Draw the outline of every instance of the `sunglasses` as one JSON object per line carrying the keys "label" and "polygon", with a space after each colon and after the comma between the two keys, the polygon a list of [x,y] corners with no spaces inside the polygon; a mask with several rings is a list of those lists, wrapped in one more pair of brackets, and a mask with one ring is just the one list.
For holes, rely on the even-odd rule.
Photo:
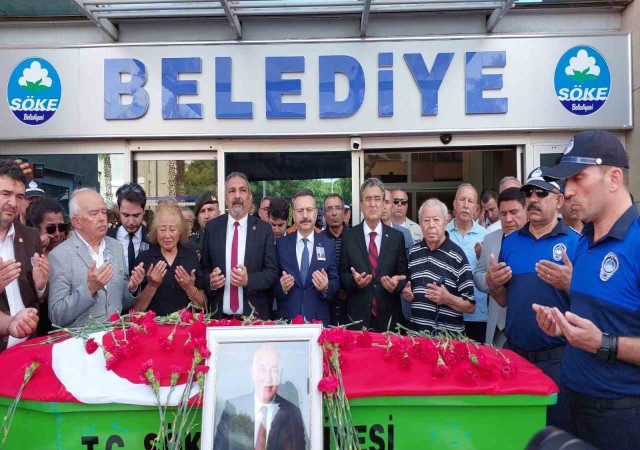
{"label": "sunglasses", "polygon": [[398,199],[394,199],[393,202],[395,205],[399,205],[406,206],[408,204],[408,200]]}
{"label": "sunglasses", "polygon": [[119,196],[121,194],[126,194],[132,192],[136,193],[137,194],[144,194],[144,192],[141,187],[136,184],[128,184],[119,188],[116,193],[116,196]]}
{"label": "sunglasses", "polygon": [[68,224],[64,223],[60,223],[56,224],[51,224],[46,226],[45,229],[48,234],[52,234],[57,230],[62,233],[66,232],[68,229]]}
{"label": "sunglasses", "polygon": [[551,192],[543,189],[538,188],[536,189],[531,189],[523,191],[526,198],[530,198],[534,192],[538,198],[543,198],[547,197],[550,193]]}

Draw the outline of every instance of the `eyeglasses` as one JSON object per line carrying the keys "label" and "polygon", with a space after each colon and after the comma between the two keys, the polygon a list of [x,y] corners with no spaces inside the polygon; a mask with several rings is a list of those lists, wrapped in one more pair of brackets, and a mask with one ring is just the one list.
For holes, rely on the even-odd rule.
{"label": "eyeglasses", "polygon": [[538,188],[536,189],[531,189],[523,191],[525,196],[528,198],[530,198],[534,192],[538,198],[543,198],[547,197],[550,193],[551,192],[543,189]]}
{"label": "eyeglasses", "polygon": [[45,229],[48,234],[52,234],[57,230],[62,233],[66,232],[68,229],[68,224],[64,223],[60,223],[56,224],[51,224],[46,226]]}
{"label": "eyeglasses", "polygon": [[116,195],[117,196],[128,193],[133,192],[137,194],[145,194],[142,188],[138,185],[134,183],[129,183],[131,184],[126,184],[122,186],[117,190]]}
{"label": "eyeglasses", "polygon": [[310,207],[306,208],[302,208],[294,209],[294,212],[298,214],[302,214],[305,212],[309,213],[307,214],[311,214],[317,209],[314,207]]}
{"label": "eyeglasses", "polygon": [[393,200],[394,205],[400,205],[405,206],[408,204],[408,200],[400,199],[397,198]]}

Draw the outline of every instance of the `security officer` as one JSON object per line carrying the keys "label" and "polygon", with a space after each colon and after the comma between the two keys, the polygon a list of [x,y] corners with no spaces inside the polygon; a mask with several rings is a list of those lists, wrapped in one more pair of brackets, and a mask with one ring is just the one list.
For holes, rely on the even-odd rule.
{"label": "security officer", "polygon": [[[535,302],[564,311],[569,310],[568,292],[571,276],[571,260],[578,245],[579,234],[564,225],[557,216],[564,200],[557,182],[546,182],[542,176],[542,169],[533,170],[521,190],[525,195],[525,207],[528,221],[521,229],[510,234],[504,238],[500,253],[500,264],[496,264],[493,256],[488,270],[501,287],[493,286],[490,293],[499,305],[504,307],[508,305],[505,330],[507,341],[504,347],[512,350],[529,360],[557,383],[560,379],[562,357],[565,351],[566,341],[560,337],[551,337],[545,334],[536,323],[536,317],[530,306]],[[569,406],[565,392],[561,389],[557,403],[547,409],[547,424],[566,429],[570,427]]]}
{"label": "security officer", "polygon": [[563,313],[556,308],[534,304],[538,324],[548,334],[555,337],[564,336],[568,342],[562,365],[561,383],[568,389],[574,434],[600,449],[637,449],[640,438],[640,282],[640,219],[629,193],[629,158],[618,139],[606,130],[579,132],[568,145],[559,164],[544,174],[555,179],[566,179],[565,196],[571,206],[586,223],[573,262],[573,278],[569,289],[570,311]]}
{"label": "security officer", "polygon": [[204,234],[204,230],[207,222],[212,219],[217,217],[220,215],[219,202],[214,192],[210,190],[206,190],[196,201],[194,210],[196,214],[199,227],[197,231],[190,234],[189,237],[189,244],[194,248],[195,248],[199,256],[201,251]]}

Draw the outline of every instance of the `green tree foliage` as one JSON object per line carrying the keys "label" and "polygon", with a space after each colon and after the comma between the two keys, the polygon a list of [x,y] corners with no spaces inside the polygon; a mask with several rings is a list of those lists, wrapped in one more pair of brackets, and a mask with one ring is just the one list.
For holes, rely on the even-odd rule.
{"label": "green tree foliage", "polygon": [[198,160],[190,163],[189,164],[185,172],[185,194],[188,196],[198,196],[208,189],[216,191],[217,186],[214,180],[217,170],[216,161],[212,160]]}
{"label": "green tree foliage", "polygon": [[[290,200],[295,192],[301,189],[309,189],[314,192],[319,207],[321,207],[323,198],[331,192],[332,183],[331,180],[315,179],[310,180],[288,180],[264,181],[258,181],[250,183],[256,205],[264,195],[269,196],[281,196]],[[342,196],[347,204],[351,204],[351,178],[343,178],[341,179],[333,179],[333,192],[337,193]]]}

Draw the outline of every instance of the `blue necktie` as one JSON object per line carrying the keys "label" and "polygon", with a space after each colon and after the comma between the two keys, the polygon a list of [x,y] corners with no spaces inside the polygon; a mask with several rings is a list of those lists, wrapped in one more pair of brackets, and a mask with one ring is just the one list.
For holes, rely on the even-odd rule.
{"label": "blue necktie", "polygon": [[310,264],[309,259],[309,252],[307,244],[310,241],[306,238],[302,238],[302,242],[304,246],[302,254],[300,268],[300,272],[302,279],[303,284],[306,283],[308,273]]}

